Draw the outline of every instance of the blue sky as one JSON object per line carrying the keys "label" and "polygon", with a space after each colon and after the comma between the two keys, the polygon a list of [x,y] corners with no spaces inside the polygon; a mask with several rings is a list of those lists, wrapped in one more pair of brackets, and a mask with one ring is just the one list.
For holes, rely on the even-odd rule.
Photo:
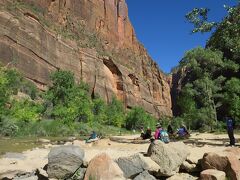
{"label": "blue sky", "polygon": [[238,0],[126,0],[128,6],[130,19],[133,25],[138,39],[145,47],[148,51],[150,55],[159,65],[162,70],[167,73],[170,72],[171,68],[177,65],[183,56],[185,51],[189,50],[196,47],[200,46],[204,47],[207,40],[211,33],[204,34],[198,33],[192,34],[190,33],[193,27],[192,25],[188,23],[185,19],[185,14],[191,10],[196,7],[206,7],[210,9],[209,16],[209,21],[219,21],[226,15],[226,11],[223,7],[224,4],[229,5],[235,5]]}

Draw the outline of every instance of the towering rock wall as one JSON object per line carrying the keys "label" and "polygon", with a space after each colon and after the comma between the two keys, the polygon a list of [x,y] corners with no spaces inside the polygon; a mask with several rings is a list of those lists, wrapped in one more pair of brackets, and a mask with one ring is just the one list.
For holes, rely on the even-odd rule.
{"label": "towering rock wall", "polygon": [[52,71],[59,69],[69,70],[74,73],[77,81],[83,80],[89,84],[92,96],[98,94],[108,102],[109,102],[114,95],[123,101],[126,108],[131,108],[134,106],[141,106],[147,111],[157,117],[164,115],[172,116],[170,90],[171,78],[163,74],[159,69],[157,65],[149,56],[144,48],[137,40],[132,26],[129,20],[127,6],[125,0],[24,0],[20,1],[6,0],[0,1],[0,61],[4,64],[10,64],[16,67],[29,79],[35,82],[40,89],[45,89],[50,82],[49,75]]}

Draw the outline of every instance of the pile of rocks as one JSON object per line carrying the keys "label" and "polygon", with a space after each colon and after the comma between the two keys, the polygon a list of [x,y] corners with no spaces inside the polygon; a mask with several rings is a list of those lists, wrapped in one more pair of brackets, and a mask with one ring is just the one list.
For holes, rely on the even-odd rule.
{"label": "pile of rocks", "polygon": [[200,179],[204,180],[208,179],[225,180],[226,176],[232,180],[240,179],[240,164],[239,160],[240,156],[240,152],[239,148],[232,148],[227,151],[220,153],[205,153],[201,159],[189,159],[190,152],[187,146],[182,142],[174,142],[166,144],[160,141],[153,141],[150,145],[146,154],[139,153],[126,157],[122,157],[112,160],[109,155],[105,153],[100,154],[96,156],[87,163],[84,159],[84,151],[78,146],[68,145],[55,147],[51,149],[50,153],[48,155],[48,164],[44,168],[33,173],[16,177],[13,179],[26,179],[31,180],[40,179],[44,180],[51,179],[88,180],[94,179],[99,180],[120,180],[124,179],[143,180],[168,179],[169,180],[193,180]]}
{"label": "pile of rocks", "polygon": [[[155,141],[149,146],[148,151],[145,155],[139,153],[126,157],[121,157],[114,160],[110,158],[110,156],[105,153],[96,156],[88,162],[84,162],[84,153],[79,146],[61,146],[53,148],[50,152],[48,156],[48,169],[47,167],[48,178],[63,179],[71,179],[86,180],[93,179],[114,180],[123,179],[146,180],[152,180],[163,177],[170,177],[178,173],[181,165],[187,158],[190,153],[184,143],[180,142],[165,144],[160,141]],[[195,177],[188,175],[193,179]]]}

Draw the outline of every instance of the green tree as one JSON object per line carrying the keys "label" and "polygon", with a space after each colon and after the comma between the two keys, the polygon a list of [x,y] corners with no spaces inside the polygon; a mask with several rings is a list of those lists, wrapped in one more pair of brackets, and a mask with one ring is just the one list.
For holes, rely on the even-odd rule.
{"label": "green tree", "polygon": [[61,70],[51,73],[52,85],[46,93],[45,96],[46,102],[45,111],[46,113],[51,106],[52,103],[52,109],[49,114],[56,119],[61,120],[66,124],[70,126],[72,125],[74,121],[80,122],[91,123],[92,125],[93,119],[93,104],[88,92],[88,87],[86,83],[81,82],[77,85],[75,82],[73,73],[66,71]]}
{"label": "green tree", "polygon": [[122,102],[116,99],[116,97],[113,97],[111,103],[108,105],[107,110],[108,121],[108,125],[113,125],[119,127],[123,126],[124,124],[125,126],[125,115],[124,108]]}
{"label": "green tree", "polygon": [[228,80],[225,85],[224,88],[225,92],[224,93],[224,100],[226,104],[226,107],[230,115],[239,121],[240,121],[240,79],[236,78],[231,78],[233,79]]}
{"label": "green tree", "polygon": [[41,109],[41,105],[35,103],[35,102],[27,100],[20,100],[18,101],[14,101],[12,104],[11,110],[10,114],[13,119],[17,120],[17,121],[29,123],[30,122],[34,122],[40,120],[41,114],[40,116]]}
{"label": "green tree", "polygon": [[52,84],[47,94],[48,99],[52,102],[54,106],[60,103],[63,104],[67,103],[68,99],[69,101],[69,96],[75,84],[73,72],[72,74],[70,71],[66,71],[60,70],[51,74],[50,79],[51,77],[52,83]]}
{"label": "green tree", "polygon": [[240,18],[240,4],[237,5],[237,6],[229,8],[228,9],[229,14],[224,19],[219,25],[217,29],[213,34],[209,40],[206,46],[212,49],[217,49],[223,52],[225,57],[230,60],[234,61],[235,63],[239,64],[240,52],[240,28],[239,24]]}
{"label": "green tree", "polygon": [[[34,88],[36,87],[31,83],[24,79],[20,73],[14,69],[6,67],[0,66],[0,95],[1,93],[0,100],[0,107],[2,113],[8,110],[5,108],[6,104],[6,103],[10,103],[10,99],[9,99],[11,95],[16,95],[20,90],[21,92],[21,87],[25,85],[23,84],[26,82],[28,82],[29,87],[30,85]],[[26,88],[28,87],[27,85]]]}
{"label": "green tree", "polygon": [[186,16],[185,16],[188,21],[194,25],[194,30],[193,28],[192,33],[201,32],[208,32],[212,30],[213,28],[217,26],[217,23],[215,22],[208,22],[208,12],[211,11],[207,8],[194,8],[193,10],[186,14]]}
{"label": "green tree", "polygon": [[4,107],[9,98],[9,94],[7,86],[8,82],[8,80],[5,74],[5,72],[3,68],[1,66],[0,69],[0,95],[1,93],[0,100],[0,114],[2,114],[4,110]]}
{"label": "green tree", "polygon": [[105,102],[99,97],[97,97],[93,99],[93,107],[94,121],[102,124],[106,124],[108,123],[107,110],[107,106]]}
{"label": "green tree", "polygon": [[192,121],[196,118],[197,107],[195,99],[195,97],[197,93],[198,92],[194,89],[192,84],[187,83],[183,88],[177,102],[178,106],[180,107],[181,113],[185,120],[185,123],[187,123],[189,129],[194,128],[196,128],[196,126],[194,126]]}
{"label": "green tree", "polygon": [[224,84],[225,78],[221,74],[222,70],[226,65],[223,59],[223,53],[218,51],[214,51],[210,49],[197,48],[187,52],[184,57],[180,62],[180,66],[185,72],[183,79],[182,89],[179,95],[178,101],[179,100],[178,104],[182,114],[186,120],[189,126],[192,124],[196,127],[196,122],[190,122],[195,120],[193,119],[202,119],[199,114],[207,112],[208,114],[208,118],[205,118],[204,122],[198,124],[206,124],[210,125],[213,129],[213,125],[217,123],[217,112],[218,108],[222,105],[222,97],[223,99],[222,90],[222,85]]}
{"label": "green tree", "polygon": [[149,128],[154,128],[155,124],[156,124],[156,120],[151,116],[147,113],[146,112],[142,107],[135,107],[129,111],[126,118],[126,128],[130,130],[133,129],[139,129],[142,125],[144,128],[151,127]]}
{"label": "green tree", "polygon": [[93,117],[94,119],[92,108],[93,110],[93,104],[89,94],[88,95],[87,87],[86,89],[87,85],[85,83],[81,82],[80,85],[76,86],[73,90],[70,96],[71,101],[69,102],[69,106],[72,107],[72,111],[77,113],[77,118],[76,120],[80,122],[88,122],[92,124],[93,122]]}

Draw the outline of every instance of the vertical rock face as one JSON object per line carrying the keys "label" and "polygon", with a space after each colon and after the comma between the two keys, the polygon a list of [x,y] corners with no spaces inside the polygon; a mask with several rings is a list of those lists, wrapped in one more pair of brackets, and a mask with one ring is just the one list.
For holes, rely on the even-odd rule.
{"label": "vertical rock face", "polygon": [[147,111],[157,117],[164,115],[172,116],[170,90],[171,78],[160,71],[157,65],[149,56],[144,48],[137,40],[132,26],[128,17],[128,10],[125,0],[26,0],[22,1],[2,0],[0,4],[0,61],[4,64],[9,63],[17,68],[29,79],[35,82],[41,89],[45,89],[49,83],[49,74],[58,69],[70,70],[74,73],[77,81],[83,80],[89,84],[93,96],[98,94],[108,102],[109,102],[114,95],[123,101],[126,108],[131,108],[134,106],[141,106]]}
{"label": "vertical rock face", "polygon": [[172,73],[172,82],[171,93],[172,105],[172,109],[173,115],[177,116],[180,115],[180,110],[178,105],[177,104],[177,97],[178,97],[181,90],[184,84],[185,85],[187,82],[186,70],[187,69],[183,68],[181,69],[180,69]]}

